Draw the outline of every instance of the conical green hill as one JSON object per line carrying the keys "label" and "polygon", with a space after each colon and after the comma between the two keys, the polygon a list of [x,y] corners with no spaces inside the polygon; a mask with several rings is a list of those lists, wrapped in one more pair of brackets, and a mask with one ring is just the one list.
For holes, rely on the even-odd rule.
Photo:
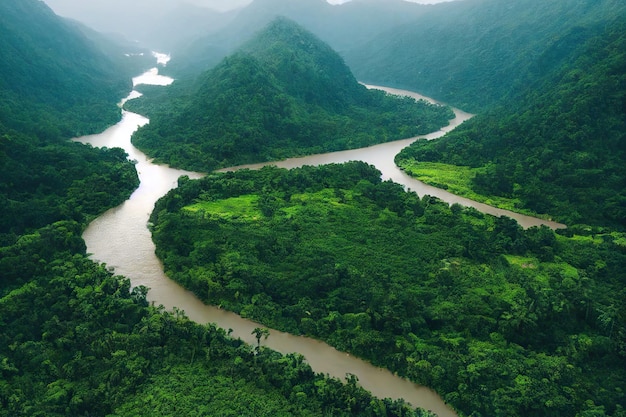
{"label": "conical green hill", "polygon": [[148,112],[152,123],[136,132],[132,142],[150,155],[175,166],[204,171],[227,166],[280,159],[293,156],[355,148],[429,132],[444,126],[452,115],[449,109],[409,99],[392,98],[379,91],[370,91],[358,83],[340,56],[326,44],[297,24],[285,18],[277,18],[240,49],[194,81],[181,81],[166,93],[130,105],[131,109]]}

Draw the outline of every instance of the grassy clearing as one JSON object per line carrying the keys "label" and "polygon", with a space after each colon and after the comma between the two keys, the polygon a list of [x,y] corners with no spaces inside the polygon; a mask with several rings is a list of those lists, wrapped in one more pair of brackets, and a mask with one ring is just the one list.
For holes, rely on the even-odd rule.
{"label": "grassy clearing", "polygon": [[456,194],[462,193],[466,194],[471,192],[471,181],[480,170],[464,166],[459,166],[441,163],[429,162],[403,161],[401,168],[409,174],[423,182],[436,187],[444,189]]}
{"label": "grassy clearing", "polygon": [[184,207],[183,210],[195,213],[201,212],[207,215],[215,216],[228,219],[237,218],[248,220],[258,220],[262,215],[258,207],[259,196],[255,194],[251,194],[215,201],[203,201],[190,205]]}
{"label": "grassy clearing", "polygon": [[329,209],[339,209],[347,207],[347,203],[353,198],[351,191],[341,191],[341,198],[334,189],[325,189],[317,192],[309,193],[301,193],[291,195],[289,203],[285,207],[281,207],[281,211],[288,217],[292,217],[304,210],[308,210],[315,206],[315,210],[322,210],[326,215]]}
{"label": "grassy clearing", "polygon": [[448,164],[432,162],[419,162],[414,160],[410,161],[404,160],[399,167],[404,170],[409,175],[427,184],[435,187],[444,189],[456,195],[460,196],[495,207],[523,214],[539,217],[544,217],[529,210],[520,208],[521,202],[519,199],[514,199],[496,196],[488,196],[476,193],[471,187],[473,178],[485,168],[473,168]]}
{"label": "grassy clearing", "polygon": [[[263,216],[259,208],[259,195],[251,194],[214,201],[200,201],[184,207],[183,210],[192,213],[200,213],[206,216],[226,219],[257,220]],[[346,206],[332,189],[325,189],[318,192],[310,193],[295,194],[290,197],[290,202],[279,208],[288,218],[296,215],[305,208],[315,206],[318,210],[323,209],[338,208]],[[344,193],[343,198],[348,200],[352,199],[351,193]]]}
{"label": "grassy clearing", "polygon": [[557,239],[568,239],[572,241],[579,242],[583,244],[589,244],[600,245],[607,240],[612,241],[614,244],[623,248],[626,248],[626,233],[621,232],[613,231],[609,233],[592,233],[590,228],[588,234],[584,235],[576,234],[570,237],[562,237],[557,235]]}
{"label": "grassy clearing", "polygon": [[338,196],[335,195],[334,189],[324,189],[317,192],[311,193],[307,193],[295,194],[291,195],[290,200],[293,203],[319,203],[338,204],[340,200]]}
{"label": "grassy clearing", "polygon": [[520,256],[512,255],[503,255],[509,264],[510,265],[514,265],[518,266],[522,268],[527,268],[536,269],[539,263],[539,262],[536,258]]}
{"label": "grassy clearing", "polygon": [[[602,239],[603,234],[585,235],[580,235],[576,234],[570,237],[563,237],[563,239],[568,239],[572,241],[584,244],[590,244],[599,245],[604,242],[603,237]],[[561,238],[559,235],[557,238]]]}
{"label": "grassy clearing", "polygon": [[578,270],[571,265],[565,262],[541,262],[537,259],[532,257],[509,255],[503,255],[504,257],[511,266],[515,265],[521,268],[536,269],[541,272],[536,275],[536,279],[539,281],[544,281],[551,276],[553,277],[560,276],[563,281],[563,285],[574,285],[580,278]]}

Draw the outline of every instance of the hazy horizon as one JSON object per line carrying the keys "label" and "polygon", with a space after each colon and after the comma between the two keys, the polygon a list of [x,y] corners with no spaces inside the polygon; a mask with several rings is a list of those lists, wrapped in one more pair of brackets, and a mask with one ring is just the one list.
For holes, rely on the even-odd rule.
{"label": "hazy horizon", "polygon": [[[58,14],[68,17],[74,17],[73,14],[91,9],[96,10],[113,5],[117,4],[128,7],[128,3],[123,0],[95,0],[87,2],[82,0],[44,0],[44,2]],[[145,5],[149,5],[154,9],[186,3],[214,9],[220,11],[232,10],[247,5],[254,0],[151,0],[153,1],[143,0]],[[424,4],[432,4],[453,1],[455,0],[404,0],[402,1]],[[336,5],[346,3],[353,0],[327,0],[328,3]],[[142,0],[136,0],[135,4],[141,4]]]}
{"label": "hazy horizon", "polygon": [[[146,20],[150,20],[166,18],[169,13],[181,4],[191,4],[223,12],[239,8],[249,4],[253,0],[133,0],[132,4],[126,0],[43,0],[57,15],[77,20],[96,30],[103,32],[118,32],[132,37],[138,34],[147,25]],[[424,4],[431,4],[445,2],[453,0],[403,0],[410,2]],[[329,4],[342,4],[352,0],[327,0]],[[144,20],[139,20],[140,15],[147,18]]]}

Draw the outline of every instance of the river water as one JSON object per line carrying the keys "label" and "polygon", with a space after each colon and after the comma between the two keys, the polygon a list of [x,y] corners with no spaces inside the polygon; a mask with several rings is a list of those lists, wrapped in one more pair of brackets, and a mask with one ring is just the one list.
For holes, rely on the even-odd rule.
{"label": "river water", "polygon": [[[155,254],[155,247],[147,227],[148,219],[156,201],[171,189],[177,186],[177,179],[182,175],[200,179],[203,174],[170,168],[164,165],[156,165],[130,143],[131,134],[139,127],[148,123],[148,118],[124,110],[122,120],[102,133],[81,137],[74,140],[98,147],[121,147],[128,153],[131,160],[135,160],[141,183],[139,187],[125,203],[104,213],[90,224],[83,235],[88,251],[95,260],[105,263],[118,274],[128,277],[134,286],[144,285],[149,288],[148,299],[170,310],[176,307],[183,310],[190,319],[200,323],[213,323],[225,329],[232,329],[232,335],[254,345],[256,340],[252,332],[259,324],[242,318],[233,313],[203,304],[196,296],[164,275],[162,264]],[[319,372],[343,379],[348,374],[355,375],[363,387],[381,398],[403,399],[415,406],[430,410],[442,417],[456,416],[455,412],[434,392],[333,348],[323,342],[270,329],[270,337],[262,344],[282,353],[298,352],[304,356],[315,372]],[[383,174],[383,179],[391,179],[402,184],[421,195],[430,194],[450,203],[460,203],[494,215],[509,215],[526,227],[544,223],[554,228],[561,225],[496,209],[458,197],[410,178],[394,165],[393,158],[400,150],[416,139],[412,138],[361,149],[318,155],[272,163],[281,167],[292,167],[361,160],[375,165]],[[174,80],[159,75],[156,68],[133,79],[135,85],[142,84],[167,85]],[[455,108],[456,117],[446,128],[423,137],[431,139],[441,136],[472,116]],[[408,95],[419,98],[424,98],[411,92],[382,88],[391,93]],[[126,100],[140,96],[138,92],[132,91]],[[246,166],[256,169],[264,164]]]}
{"label": "river water", "polygon": [[[414,191],[420,196],[427,195],[434,196],[450,204],[457,203],[461,205],[474,208],[481,212],[496,216],[507,216],[513,218],[524,228],[535,226],[545,225],[553,229],[564,228],[565,225],[555,222],[541,219],[501,209],[458,196],[440,188],[428,185],[409,176],[395,164],[394,157],[404,148],[414,142],[417,137],[375,145],[370,147],[288,159],[283,161],[271,162],[272,165],[285,168],[292,168],[307,165],[319,165],[331,163],[340,163],[355,160],[363,161],[373,165],[381,171],[383,180],[390,179],[397,183],[404,185],[406,189]],[[453,108],[456,117],[450,121],[449,125],[435,132],[418,137],[431,140],[441,137],[473,116],[461,110]],[[395,95],[404,95],[419,99],[423,99],[436,104],[441,104],[432,99],[413,92],[385,87],[367,85],[366,87],[379,89]],[[224,169],[220,171],[227,171],[244,168],[257,169],[268,163],[243,165]]]}

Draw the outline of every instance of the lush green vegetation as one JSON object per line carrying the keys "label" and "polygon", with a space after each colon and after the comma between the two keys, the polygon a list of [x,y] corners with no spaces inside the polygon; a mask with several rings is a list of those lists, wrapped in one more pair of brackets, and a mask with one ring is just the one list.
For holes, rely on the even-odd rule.
{"label": "lush green vegetation", "polygon": [[0,52],[4,58],[0,61],[0,121],[6,126],[20,131],[48,135],[58,132],[67,137],[96,132],[119,120],[119,111],[116,104],[128,91],[131,85],[129,69],[121,64],[123,57],[118,49],[119,56],[111,56],[113,49],[104,52],[99,44],[89,38],[72,22],[67,22],[53,13],[42,1],[34,0],[0,1]]}
{"label": "lush green vegetation", "polygon": [[[151,416],[156,415],[219,416],[422,416],[427,414],[412,409],[401,402],[376,399],[358,386],[354,377],[344,383],[314,373],[299,354],[283,356],[262,347],[253,347],[228,337],[224,330],[191,322],[180,311],[166,312],[148,304],[145,298],[148,289],[141,287],[130,289],[130,282],[107,271],[106,266],[96,264],[86,258],[79,223],[67,221],[52,224],[22,237],[15,245],[0,248],[0,270],[4,271],[0,285],[0,416]],[[12,284],[27,277],[29,281],[17,286]]]}
{"label": "lush green vegetation", "polygon": [[59,220],[75,220],[82,223],[111,207],[124,201],[139,182],[134,168],[120,149],[97,150],[75,143],[68,142],[68,138],[80,132],[94,132],[120,119],[120,111],[116,103],[130,85],[124,71],[116,73],[121,67],[107,56],[115,47],[103,52],[79,30],[76,24],[65,21],[57,16],[42,2],[31,0],[16,2],[0,2],[0,51],[4,57],[0,63],[0,209],[0,245],[13,243],[23,234]]}
{"label": "lush green vegetation", "polygon": [[408,174],[425,183],[436,187],[444,189],[454,194],[493,206],[538,217],[543,217],[536,213],[522,207],[519,200],[502,196],[488,195],[479,194],[472,189],[473,180],[479,175],[485,174],[488,170],[484,167],[480,167],[474,168],[437,162],[426,162],[418,161],[413,158],[404,158],[399,160],[400,167]]}
{"label": "lush green vegetation", "polygon": [[293,156],[355,148],[430,132],[444,126],[453,115],[450,109],[409,98],[391,97],[380,91],[370,91],[356,81],[340,57],[325,44],[292,22],[279,18],[237,52],[198,80],[170,88],[169,92],[128,102],[129,109],[147,114],[152,121],[133,135],[133,143],[151,156],[175,166],[207,172],[219,167],[281,159]]}
{"label": "lush green vegetation", "polygon": [[[115,102],[119,99],[103,80],[83,66],[93,64],[88,51],[79,48],[86,42],[71,26],[55,17],[41,2],[0,2],[0,50],[8,56],[0,65],[0,95],[0,309],[0,416],[211,415],[338,416],[425,416],[429,414],[412,408],[400,401],[378,400],[359,387],[354,377],[341,381],[314,374],[301,356],[294,354],[285,356],[229,338],[223,330],[190,322],[181,311],[168,312],[147,304],[145,287],[131,288],[129,280],[113,275],[105,265],[98,265],[87,258],[85,244],[80,235],[89,220],[126,199],[138,183],[137,174],[122,149],[97,149],[68,141],[68,137],[79,132],[96,130],[120,117]],[[79,113],[92,101],[102,104],[91,109],[97,113]],[[68,80],[55,79],[61,69]],[[66,64],[74,62],[77,72],[70,71]],[[89,97],[93,90],[101,89],[102,94]]]}
{"label": "lush green vegetation", "polygon": [[[581,223],[612,226],[622,228],[626,227],[626,163],[626,53],[626,25],[619,23],[610,26],[569,55],[571,62],[557,69],[535,90],[530,91],[520,99],[474,118],[441,140],[431,142],[419,141],[401,152],[395,160],[402,166],[419,166],[420,162],[442,162],[446,164],[472,167],[476,173],[470,184],[472,191],[487,197],[495,196],[518,201],[520,207],[551,215],[570,225]],[[437,178],[433,181],[446,184],[446,178]]]}
{"label": "lush green vegetation", "polygon": [[[625,26],[600,23],[623,17],[620,1],[502,2],[467,0],[460,9],[467,24],[450,15],[455,31],[480,46],[451,48],[437,50],[444,59],[449,51],[459,60],[432,61],[438,70],[419,69],[414,59],[396,60],[392,66],[442,89],[436,95],[486,107],[509,94],[519,112],[497,107],[441,141],[419,144],[400,157],[409,168],[426,159],[447,167],[452,185],[508,199],[533,210],[557,215],[569,223],[583,222],[602,226],[573,226],[557,235],[545,227],[523,230],[514,222],[406,192],[398,185],[381,181],[376,169],[361,163],[286,171],[273,168],[211,175],[201,181],[180,180],[180,187],[159,202],[153,215],[155,242],[169,274],[206,300],[291,333],[312,335],[436,389],[464,415],[626,416],[626,234],[603,225],[624,227]],[[128,86],[102,37],[57,18],[40,1],[0,1],[0,206],[0,416],[122,415],[423,415],[400,402],[374,399],[349,378],[346,384],[314,374],[298,354],[284,356],[228,338],[223,330],[190,322],[181,311],[167,312],[146,303],[146,288],[131,289],[129,281],[88,260],[80,234],[88,220],[125,199],[138,182],[132,166],[120,150],[98,150],[65,141],[70,136],[98,130],[120,117],[115,105]],[[172,140],[158,157],[206,172],[218,166],[363,145],[438,128],[450,117],[447,110],[366,91],[325,44],[282,19],[198,81],[182,82],[160,96],[147,87],[148,98],[132,105],[153,117],[153,127],[136,138]],[[409,85],[393,70],[389,79],[397,85]],[[489,11],[483,19],[467,11]],[[431,33],[445,39],[448,28]],[[496,72],[480,71],[481,65],[490,65]]]}
{"label": "lush green vegetation", "polygon": [[568,62],[570,52],[582,42],[593,37],[598,29],[615,19],[620,19],[626,9],[626,3],[620,0],[566,0],[552,1],[530,0],[465,0],[429,6],[429,10],[409,24],[397,26],[361,46],[346,51],[343,56],[359,80],[414,90],[473,113],[479,113],[528,89],[536,90],[543,77],[552,70]]}
{"label": "lush green vegetation", "polygon": [[49,141],[6,129],[0,124],[0,213],[0,245],[14,241],[21,234],[59,220],[75,220],[83,223],[109,208],[119,204],[128,198],[139,182],[134,166],[127,159],[126,153],[119,148],[98,150],[77,143]]}
{"label": "lush green vegetation", "polygon": [[626,376],[626,312],[625,308],[626,258],[625,234],[598,230],[568,230],[559,236],[546,227],[523,230],[513,219],[484,216],[474,210],[405,192],[400,185],[381,181],[378,171],[362,162],[287,170],[275,168],[211,175],[199,181],[181,180],[178,188],[159,201],[152,216],[157,253],[169,275],[205,300],[271,326],[294,333],[311,335],[435,389],[464,415],[577,416],[603,415],[624,416]]}

